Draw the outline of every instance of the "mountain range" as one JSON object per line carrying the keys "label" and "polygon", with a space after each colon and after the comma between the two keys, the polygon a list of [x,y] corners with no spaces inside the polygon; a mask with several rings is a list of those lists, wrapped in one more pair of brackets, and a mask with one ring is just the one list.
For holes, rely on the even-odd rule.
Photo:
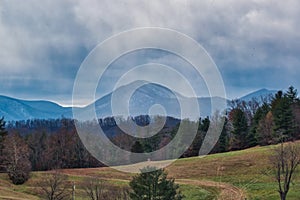
{"label": "mountain range", "polygon": [[[64,107],[49,101],[36,101],[22,100],[5,96],[0,96],[0,116],[4,116],[5,121],[35,119],[52,119],[64,117],[69,118],[73,118],[72,107]],[[131,116],[135,116],[148,114],[149,109],[154,105],[159,104],[165,109],[165,115],[166,115],[178,118],[181,116],[179,99],[186,101],[193,100],[179,94],[175,94],[170,90],[160,85],[152,83],[148,83],[137,88],[132,95],[129,101],[129,112]],[[89,113],[94,107],[98,118],[102,118],[112,116],[111,99],[112,101],[112,93],[110,93],[97,100],[93,103],[82,108],[75,108],[80,114]],[[199,97],[197,99],[199,106],[201,116],[207,116],[211,115],[211,100],[215,101],[217,105],[223,103],[224,99],[217,97]],[[246,95],[240,98],[241,100],[248,101],[254,98],[258,99],[272,94],[276,94],[274,90],[261,89]],[[117,94],[121,95],[126,93],[135,86],[136,82],[120,87],[114,91],[114,95]],[[154,110],[152,114],[162,114],[159,110]]]}

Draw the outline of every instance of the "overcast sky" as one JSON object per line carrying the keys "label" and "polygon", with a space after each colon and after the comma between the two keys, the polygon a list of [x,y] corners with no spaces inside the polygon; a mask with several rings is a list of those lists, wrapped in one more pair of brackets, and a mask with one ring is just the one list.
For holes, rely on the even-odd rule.
{"label": "overcast sky", "polygon": [[[159,0],[92,0],[88,1],[70,0],[29,0],[25,1],[9,0],[0,0],[0,94],[25,99],[45,99],[54,101],[64,105],[70,105],[72,101],[72,95],[73,83],[77,72],[83,60],[96,45],[113,35],[129,29],[144,27],[161,27],[177,30],[191,37],[204,47],[216,64],[223,78],[228,98],[235,98],[260,88],[279,89],[285,89],[291,84],[300,90],[300,1],[296,0],[277,1],[271,0],[167,0],[163,1]],[[188,67],[179,59],[160,51],[139,51],[115,62],[111,68],[110,75],[102,84],[98,96],[106,94],[127,66],[153,62],[180,67]],[[185,76],[197,83],[192,74],[187,72]]]}

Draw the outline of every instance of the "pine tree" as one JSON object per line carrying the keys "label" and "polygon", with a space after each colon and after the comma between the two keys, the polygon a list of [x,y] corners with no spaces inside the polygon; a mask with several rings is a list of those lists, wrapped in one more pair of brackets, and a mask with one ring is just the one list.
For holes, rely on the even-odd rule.
{"label": "pine tree", "polygon": [[183,198],[183,194],[182,196],[179,190],[178,192],[179,187],[176,183],[175,185],[174,179],[167,180],[167,173],[162,169],[155,170],[157,169],[155,168],[147,167],[141,170],[142,173],[134,177],[133,178],[129,185],[130,185],[132,191],[130,194],[130,198],[133,200],[180,200]]}
{"label": "pine tree", "polygon": [[248,126],[246,114],[241,110],[241,109],[237,108],[231,111],[231,118],[233,127],[233,131],[232,132],[235,137],[236,140],[234,149],[241,149],[247,147],[247,142]]}
{"label": "pine tree", "polygon": [[228,120],[226,117],[225,120],[222,131],[219,138],[218,147],[217,152],[226,152],[228,149],[229,142],[228,137],[227,130],[226,126],[227,127]]}
{"label": "pine tree", "polygon": [[281,91],[278,92],[273,100],[271,104],[272,106],[272,112],[274,120],[275,125],[274,130],[276,134],[277,132],[277,137],[282,141],[289,140],[293,138],[293,135],[296,127],[295,126],[294,118],[292,110],[292,103],[294,98],[294,94],[292,94],[293,89],[291,87],[289,92],[284,95],[283,95]]}
{"label": "pine tree", "polygon": [[290,103],[295,103],[300,100],[297,98],[298,93],[296,89],[292,86],[290,86],[284,96],[288,98],[290,101]]}

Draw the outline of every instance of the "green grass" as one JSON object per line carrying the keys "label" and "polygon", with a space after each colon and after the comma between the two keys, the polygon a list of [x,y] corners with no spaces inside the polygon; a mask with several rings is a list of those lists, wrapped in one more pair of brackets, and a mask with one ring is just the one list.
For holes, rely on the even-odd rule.
{"label": "green grass", "polygon": [[[242,189],[247,195],[247,199],[258,200],[275,200],[280,199],[277,190],[277,185],[273,178],[264,174],[269,165],[268,160],[270,153],[274,146],[269,146],[265,147],[257,147],[245,150],[212,155],[204,157],[196,157],[178,160],[171,165],[166,169],[170,177],[177,179],[202,181],[204,180],[227,183]],[[98,177],[104,179],[108,179],[110,183],[120,187],[127,186],[133,174],[129,174],[121,172],[108,168],[95,168],[93,169],[77,169],[63,170],[64,173],[68,174],[68,182],[74,182],[78,185],[76,193],[78,199],[85,199],[85,193],[80,185],[84,180],[86,176]],[[38,183],[43,177],[44,172],[35,172],[31,174],[31,179],[23,185],[17,186],[10,184],[6,174],[0,174],[0,195],[15,197],[19,197],[25,199],[29,199],[38,194]],[[200,200],[205,199],[209,200],[216,199],[220,193],[219,188],[203,186],[190,183],[180,185],[181,190],[188,200]],[[297,173],[288,195],[288,200],[296,200],[300,199],[300,172]]]}
{"label": "green grass", "polygon": [[192,200],[213,200],[217,199],[219,192],[218,190],[211,188],[205,188],[197,186],[189,185],[180,185],[180,189],[185,198],[183,199]]}
{"label": "green grass", "polygon": [[[265,147],[257,147],[245,150],[212,155],[201,158],[197,157],[184,159],[176,161],[169,169],[170,174],[175,178],[184,178],[200,180],[202,179],[229,183],[242,189],[246,192],[248,199],[273,200],[280,199],[277,191],[278,187],[272,176],[269,176],[264,173],[269,167],[269,156],[274,146],[267,146]],[[294,183],[291,187],[288,196],[289,200],[300,200],[300,172],[298,171],[295,175]],[[187,172],[179,175],[179,171],[183,171]]]}

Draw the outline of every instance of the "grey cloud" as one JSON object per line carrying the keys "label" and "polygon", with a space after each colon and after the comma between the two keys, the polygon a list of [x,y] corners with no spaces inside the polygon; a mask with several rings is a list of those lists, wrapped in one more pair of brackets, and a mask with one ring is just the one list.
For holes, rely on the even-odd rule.
{"label": "grey cloud", "polygon": [[[279,1],[259,0],[241,1],[237,0],[219,1],[210,0],[204,1],[191,0],[161,1],[155,0],[151,1],[129,0],[125,1],[119,0],[64,1],[44,0],[46,1],[31,0],[27,1],[3,0],[0,5],[0,67],[5,73],[5,78],[21,82],[30,87],[31,80],[37,77],[41,79],[40,84],[45,86],[45,93],[66,84],[68,89],[62,90],[72,92],[72,83],[82,60],[98,43],[111,36],[125,30],[140,27],[154,26],[174,29],[182,32],[194,38],[203,45],[215,61],[223,74],[227,86],[230,90],[239,89],[239,81],[231,81],[236,74],[247,78],[247,69],[262,70],[264,74],[254,75],[262,77],[273,69],[283,76],[282,80],[296,84],[300,87],[295,74],[299,73],[300,33],[299,21],[300,17],[300,2],[296,0]],[[11,88],[22,90],[22,83],[15,87],[12,81],[7,82],[3,81],[7,91]],[[151,61],[163,62],[166,57],[163,56],[151,59]],[[275,82],[278,76],[270,76],[268,82]],[[53,87],[47,87],[48,80],[53,78]],[[250,82],[248,88],[254,88],[258,86]],[[0,75],[0,79],[4,81],[4,75]],[[276,87],[280,85],[276,82]]]}

